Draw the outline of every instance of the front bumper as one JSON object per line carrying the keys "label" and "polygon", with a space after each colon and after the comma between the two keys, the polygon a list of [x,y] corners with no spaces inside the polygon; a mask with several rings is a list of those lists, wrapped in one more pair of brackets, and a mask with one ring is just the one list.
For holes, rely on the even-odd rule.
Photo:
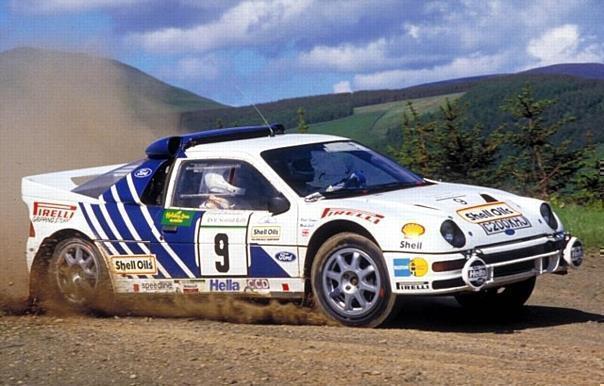
{"label": "front bumper", "polygon": [[[448,254],[416,254],[408,257],[395,253],[386,253],[385,255],[391,274],[390,278],[393,292],[399,294],[429,295],[473,291],[500,286],[520,281],[546,273],[566,273],[569,267],[576,268],[582,263],[582,249],[578,240],[567,234],[538,236],[534,238],[500,244],[484,246],[460,253]],[[401,269],[401,265],[408,261],[409,269]],[[417,269],[421,266],[426,266],[422,269]]]}

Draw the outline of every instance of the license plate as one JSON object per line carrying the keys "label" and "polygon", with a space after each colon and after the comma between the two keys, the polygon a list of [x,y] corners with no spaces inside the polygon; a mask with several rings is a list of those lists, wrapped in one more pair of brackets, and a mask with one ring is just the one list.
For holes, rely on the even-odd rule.
{"label": "license plate", "polygon": [[484,230],[487,235],[497,234],[511,230],[516,230],[531,227],[531,224],[527,218],[523,216],[518,216],[509,218],[501,219],[485,222],[479,224]]}

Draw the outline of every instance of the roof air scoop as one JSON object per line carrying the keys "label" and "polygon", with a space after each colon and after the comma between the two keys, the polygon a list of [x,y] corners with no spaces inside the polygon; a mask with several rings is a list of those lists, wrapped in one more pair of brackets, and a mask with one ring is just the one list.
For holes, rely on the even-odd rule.
{"label": "roof air scoop", "polygon": [[180,149],[181,145],[181,137],[175,136],[171,137],[165,137],[158,140],[152,143],[147,147],[146,152],[148,158],[153,159],[166,159],[175,157],[178,153]]}

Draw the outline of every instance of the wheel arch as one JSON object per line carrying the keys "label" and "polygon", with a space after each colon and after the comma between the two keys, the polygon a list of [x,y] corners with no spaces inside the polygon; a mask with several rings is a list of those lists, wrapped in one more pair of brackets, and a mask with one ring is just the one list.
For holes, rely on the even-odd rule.
{"label": "wheel arch", "polygon": [[38,297],[42,289],[42,285],[44,282],[44,276],[48,268],[48,263],[54,252],[57,245],[64,240],[75,237],[91,242],[94,241],[84,233],[75,229],[62,229],[45,238],[40,245],[32,263],[29,278],[29,290],[30,298],[34,299]]}
{"label": "wheel arch", "polygon": [[304,269],[303,273],[305,278],[310,278],[310,273],[315,256],[322,244],[331,237],[337,234],[347,232],[358,234],[367,238],[380,247],[378,243],[371,233],[364,227],[356,222],[345,220],[334,220],[320,226],[313,234],[309,242],[305,256]]}

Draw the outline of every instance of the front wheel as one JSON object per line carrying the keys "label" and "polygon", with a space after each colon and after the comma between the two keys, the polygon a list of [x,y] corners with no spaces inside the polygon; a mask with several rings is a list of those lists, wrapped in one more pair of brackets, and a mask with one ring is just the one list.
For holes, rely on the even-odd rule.
{"label": "front wheel", "polygon": [[395,314],[397,296],[392,293],[389,279],[381,250],[373,242],[362,236],[352,233],[341,233],[330,238],[321,246],[312,265],[311,280],[315,298],[323,312],[333,319],[345,325],[364,327],[376,327],[382,324]]}
{"label": "front wheel", "polygon": [[70,238],[59,243],[55,249],[49,265],[48,276],[49,291],[54,301],[74,309],[99,309],[108,306],[112,298],[112,293],[110,281],[105,263],[95,245],[86,240],[78,238]]}
{"label": "front wheel", "polygon": [[532,294],[536,281],[536,277],[532,277],[523,281],[506,285],[501,287],[487,289],[473,293],[464,293],[456,294],[455,298],[459,304],[466,308],[477,311],[487,309],[497,311],[503,311],[516,310],[523,306]]}

